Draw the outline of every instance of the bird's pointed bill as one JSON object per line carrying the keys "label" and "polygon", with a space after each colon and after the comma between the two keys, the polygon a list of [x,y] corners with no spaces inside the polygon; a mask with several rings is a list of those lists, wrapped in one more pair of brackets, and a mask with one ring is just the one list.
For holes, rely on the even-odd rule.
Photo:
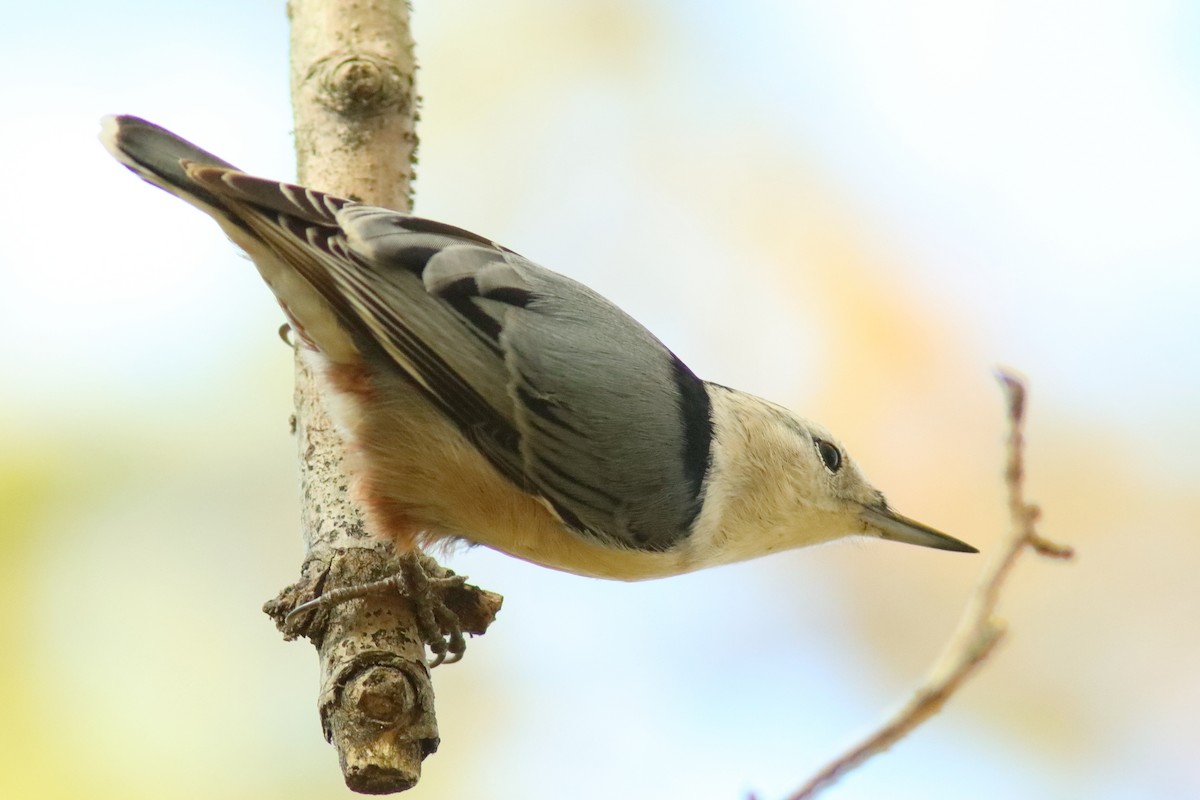
{"label": "bird's pointed bill", "polygon": [[885,507],[864,506],[861,515],[866,524],[883,539],[951,551],[977,553],[977,548],[914,520],[897,513]]}

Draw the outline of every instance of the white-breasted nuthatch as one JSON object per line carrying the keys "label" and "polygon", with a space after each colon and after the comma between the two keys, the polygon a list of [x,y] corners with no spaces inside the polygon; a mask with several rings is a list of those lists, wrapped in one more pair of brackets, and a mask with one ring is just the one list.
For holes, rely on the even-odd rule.
{"label": "white-breasted nuthatch", "polygon": [[669,576],[856,534],[948,550],[975,552],[974,547],[894,512],[829,432],[777,405],[698,378],[644,327],[592,290],[471,232],[429,220],[330,196],[318,191],[251,176],[159,127],[133,116],[105,118],[101,140],[116,158],[140,177],[207,212],[252,259],[337,398],[333,413],[347,441],[355,494],[374,529],[389,538],[400,552],[456,536],[537,564],[586,576],[631,580]]}

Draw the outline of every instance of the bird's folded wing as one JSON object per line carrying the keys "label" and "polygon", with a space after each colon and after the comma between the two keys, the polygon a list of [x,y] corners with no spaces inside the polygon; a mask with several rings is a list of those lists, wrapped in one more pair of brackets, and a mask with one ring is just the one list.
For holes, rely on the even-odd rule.
{"label": "bird's folded wing", "polygon": [[192,169],[188,171],[320,292],[370,353],[373,348],[416,383],[501,472],[521,488],[545,498],[573,530],[618,545],[641,549],[667,549],[686,536],[699,508],[711,434],[707,393],[702,382],[642,326],[588,288],[467,231],[379,208],[355,204],[314,191],[213,168]]}

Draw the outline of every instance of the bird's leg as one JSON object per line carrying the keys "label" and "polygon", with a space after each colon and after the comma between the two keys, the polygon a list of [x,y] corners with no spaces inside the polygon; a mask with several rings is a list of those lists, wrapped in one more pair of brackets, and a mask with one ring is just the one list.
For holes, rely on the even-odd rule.
{"label": "bird's leg", "polygon": [[417,550],[400,555],[400,570],[389,578],[334,589],[298,605],[287,614],[285,622],[300,613],[317,608],[329,608],[350,600],[387,592],[399,592],[412,602],[419,632],[424,643],[428,645],[434,656],[431,667],[460,660],[465,650],[465,641],[462,622],[446,601],[447,591],[463,588],[466,578],[440,566],[432,558]]}
{"label": "bird's leg", "polygon": [[[413,603],[419,629],[424,640],[434,654],[434,659],[430,666],[435,667],[443,663],[453,663],[459,661],[465,651],[465,641],[462,622],[446,601],[446,591],[464,586],[466,578],[440,566],[432,558],[415,549],[400,557],[402,576],[407,589],[407,595]],[[435,577],[434,572],[444,572]]]}

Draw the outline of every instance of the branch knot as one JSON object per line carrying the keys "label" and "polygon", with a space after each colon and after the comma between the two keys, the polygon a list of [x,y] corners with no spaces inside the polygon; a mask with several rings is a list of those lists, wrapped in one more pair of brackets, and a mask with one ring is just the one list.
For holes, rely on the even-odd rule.
{"label": "branch knot", "polygon": [[412,105],[412,82],[395,63],[388,59],[369,53],[342,50],[332,53],[314,62],[305,76],[305,83],[315,83],[317,102],[344,116],[355,118],[366,118],[389,112],[404,114]]}

